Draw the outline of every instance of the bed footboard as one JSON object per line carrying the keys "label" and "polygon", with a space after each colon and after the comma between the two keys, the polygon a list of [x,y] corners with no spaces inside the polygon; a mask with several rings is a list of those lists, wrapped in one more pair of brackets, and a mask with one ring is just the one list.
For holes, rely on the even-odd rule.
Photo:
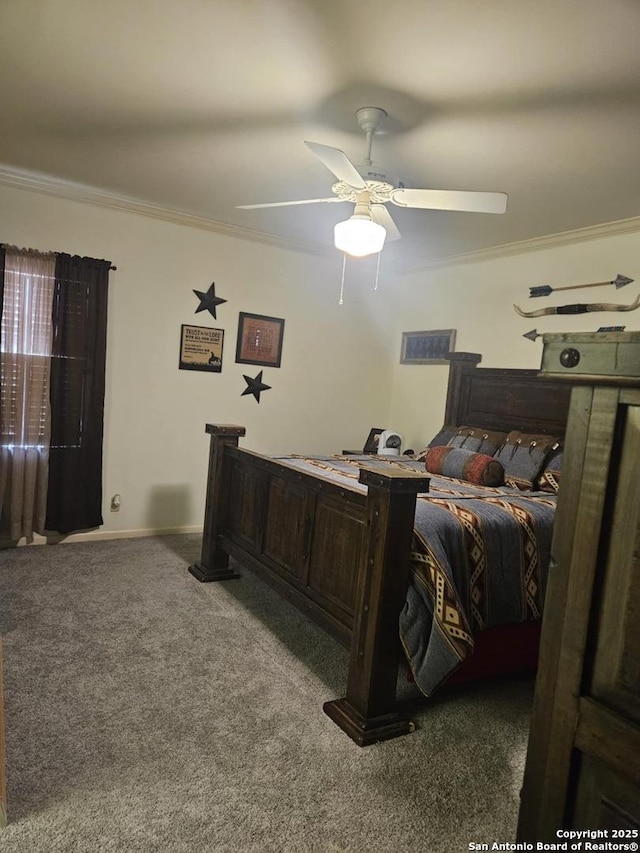
{"label": "bed footboard", "polygon": [[410,719],[396,710],[396,690],[400,652],[398,617],[405,601],[417,493],[428,491],[429,478],[418,475],[408,477],[398,470],[383,473],[362,469],[359,480],[368,487],[365,524],[366,542],[358,568],[357,595],[350,649],[350,661],[346,697],[323,704],[324,712],[361,746],[412,732],[416,728]]}
{"label": "bed footboard", "polygon": [[244,436],[246,432],[245,428],[233,425],[207,425],[206,430],[211,435],[206,496],[201,562],[189,567],[189,571],[201,582],[218,581],[241,577],[238,573],[229,568],[229,554],[221,548],[218,539],[224,520],[224,495],[225,479],[223,475],[224,452],[227,447],[238,447],[239,437]]}
{"label": "bed footboard", "polygon": [[359,479],[368,492],[353,490],[238,447],[239,438],[245,434],[244,427],[207,424],[206,431],[211,437],[204,527],[201,560],[188,570],[202,582],[231,579],[239,575],[228,565],[231,554],[350,648],[350,663],[345,697],[325,703],[324,711],[360,746],[412,732],[413,722],[397,710],[396,687],[400,654],[398,619],[406,594],[416,495],[428,490],[429,477],[394,469],[384,471],[361,469]]}

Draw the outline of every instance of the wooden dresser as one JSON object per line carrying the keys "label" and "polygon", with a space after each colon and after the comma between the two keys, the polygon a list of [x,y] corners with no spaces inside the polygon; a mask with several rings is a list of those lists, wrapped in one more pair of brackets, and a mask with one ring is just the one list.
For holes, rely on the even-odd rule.
{"label": "wooden dresser", "polygon": [[640,842],[640,332],[543,335],[542,376],[565,376],[573,385],[542,633],[541,652],[518,825],[518,841],[565,842],[558,830],[603,830],[599,840],[618,844]]}

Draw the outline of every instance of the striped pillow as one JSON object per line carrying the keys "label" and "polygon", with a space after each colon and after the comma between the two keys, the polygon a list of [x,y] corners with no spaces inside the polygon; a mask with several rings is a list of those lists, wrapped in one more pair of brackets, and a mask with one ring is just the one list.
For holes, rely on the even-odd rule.
{"label": "striped pillow", "polygon": [[425,467],[427,472],[464,480],[478,485],[491,486],[500,486],[504,481],[504,470],[502,464],[494,458],[486,454],[476,453],[464,449],[448,446],[430,447],[427,453],[425,461]]}

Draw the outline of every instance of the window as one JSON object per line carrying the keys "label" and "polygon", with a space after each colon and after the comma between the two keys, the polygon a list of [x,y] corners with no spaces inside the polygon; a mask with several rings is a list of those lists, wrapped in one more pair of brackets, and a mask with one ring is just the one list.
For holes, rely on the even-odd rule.
{"label": "window", "polygon": [[52,301],[55,278],[55,256],[23,256],[6,253],[3,304],[0,339],[0,351],[2,355],[2,371],[0,393],[0,444],[6,449],[35,448],[43,452],[48,446],[50,418],[49,385],[52,332]]}
{"label": "window", "polygon": [[59,253],[45,253],[0,246],[0,528],[13,540],[46,532],[68,533],[102,525],[102,450],[109,262]]}

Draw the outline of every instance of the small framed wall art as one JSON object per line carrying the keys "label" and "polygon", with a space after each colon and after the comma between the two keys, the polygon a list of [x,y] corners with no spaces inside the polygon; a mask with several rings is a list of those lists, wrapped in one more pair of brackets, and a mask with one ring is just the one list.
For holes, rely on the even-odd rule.
{"label": "small framed wall art", "polygon": [[280,367],[281,360],[284,324],[284,319],[255,314],[240,312],[239,318],[236,353],[236,363],[254,364],[271,367]]}
{"label": "small framed wall art", "polygon": [[414,331],[402,333],[402,342],[400,364],[448,364],[447,354],[454,351],[456,332],[455,328],[446,330]]}
{"label": "small framed wall art", "polygon": [[373,454],[377,453],[378,449],[380,435],[385,430],[382,428],[372,428],[365,442],[363,453],[368,454]]}
{"label": "small framed wall art", "polygon": [[224,330],[183,324],[181,330],[179,365],[180,369],[205,371],[210,372],[222,372],[222,357],[224,334]]}

